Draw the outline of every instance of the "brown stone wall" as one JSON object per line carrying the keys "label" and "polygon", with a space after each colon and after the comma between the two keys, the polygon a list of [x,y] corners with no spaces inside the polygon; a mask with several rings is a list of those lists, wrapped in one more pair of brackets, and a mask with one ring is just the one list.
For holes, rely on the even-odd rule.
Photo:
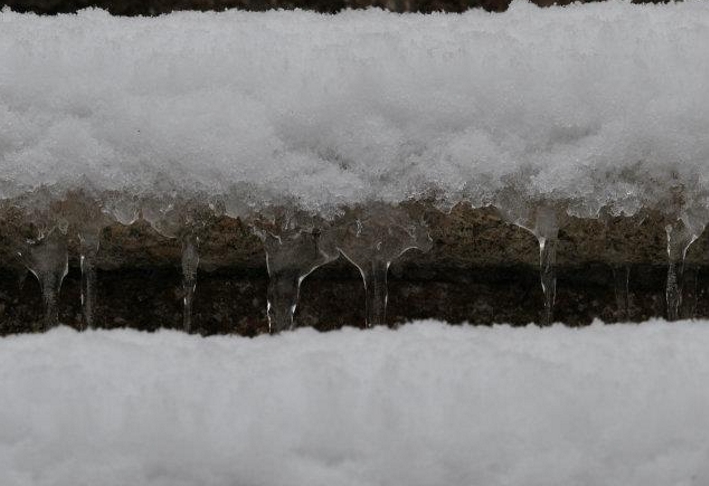
{"label": "brown stone wall", "polygon": [[[461,204],[448,214],[431,211],[428,220],[433,246],[426,254],[412,249],[389,268],[389,324],[421,318],[435,318],[451,322],[528,324],[542,320],[543,300],[539,277],[539,247],[536,238],[525,230],[504,221],[493,209],[474,210]],[[604,220],[566,219],[560,229],[558,248],[558,286],[555,319],[571,325],[588,325],[595,317],[607,321],[640,321],[666,315],[665,292],[667,265],[665,217],[655,213],[645,213],[633,218],[608,218]],[[103,328],[131,326],[139,329],[180,328],[182,305],[179,241],[158,235],[145,221],[139,221],[130,226],[112,225],[103,230],[97,259],[98,273],[96,324]],[[225,217],[215,220],[204,234],[193,314],[193,331],[205,334],[235,332],[250,335],[267,331],[266,294],[268,280],[262,243],[242,222]],[[325,330],[347,325],[362,326],[364,322],[364,288],[357,269],[342,257],[314,271],[303,283],[296,324]],[[11,239],[13,221],[0,221],[0,334],[38,329],[42,316],[41,296],[37,280],[21,266]],[[689,249],[684,275],[683,317],[709,317],[709,232],[705,232]],[[69,241],[70,270],[62,288],[60,311],[61,321],[72,326],[81,327],[80,282],[77,241]],[[628,268],[629,309],[627,314],[618,306],[617,292]]]}

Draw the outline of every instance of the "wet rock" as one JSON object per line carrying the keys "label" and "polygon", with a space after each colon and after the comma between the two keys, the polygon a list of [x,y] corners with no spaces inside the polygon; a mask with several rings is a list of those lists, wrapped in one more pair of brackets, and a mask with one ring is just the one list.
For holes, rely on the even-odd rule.
{"label": "wet rock", "polygon": [[[389,272],[388,324],[421,318],[438,318],[453,323],[467,322],[485,324],[504,322],[517,325],[541,321],[544,308],[539,275],[539,247],[536,238],[527,231],[504,221],[494,208],[473,209],[461,204],[446,215],[422,204],[410,210],[426,218],[433,247],[425,253],[412,249],[393,262]],[[666,315],[665,290],[667,267],[666,217],[650,211],[632,218],[588,219],[569,218],[559,232],[555,319],[571,325],[586,325],[596,318],[609,322],[620,320],[638,321]],[[178,328],[182,327],[181,242],[159,235],[143,220],[128,226],[113,224],[102,231],[96,260],[97,276],[95,323],[99,328],[131,327],[151,331],[161,327]],[[257,334],[267,331],[266,302],[268,279],[262,242],[255,237],[245,222],[221,216],[205,229],[200,248],[200,262],[193,308],[192,331],[204,334],[223,333]],[[360,273],[342,257],[315,270],[303,283],[294,323],[327,331],[344,325],[364,326],[365,296]],[[3,334],[38,330],[42,320],[42,298],[37,280],[26,273],[16,255],[15,245],[23,224],[11,218],[0,225],[0,330]],[[708,317],[709,310],[707,295],[709,236],[705,233],[688,249],[681,317]],[[59,299],[60,322],[81,328],[81,290],[77,242],[69,238],[69,272],[63,283]],[[619,309],[614,268],[628,268],[628,310]]]}

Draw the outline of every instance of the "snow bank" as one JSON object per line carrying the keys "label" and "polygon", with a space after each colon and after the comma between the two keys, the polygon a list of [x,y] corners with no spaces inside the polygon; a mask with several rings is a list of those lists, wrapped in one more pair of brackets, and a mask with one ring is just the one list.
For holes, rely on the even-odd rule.
{"label": "snow bank", "polygon": [[156,18],[116,18],[96,9],[48,18],[2,11],[0,21],[0,197],[10,198],[45,184],[58,193],[74,187],[164,195],[205,193],[224,199],[229,207],[289,202],[323,213],[338,205],[377,200],[396,202],[414,197],[435,196],[444,205],[466,198],[476,205],[543,199],[568,202],[574,211],[593,214],[602,204],[630,214],[643,206],[662,206],[669,193],[683,189],[687,201],[704,207],[709,181],[709,4],[698,0],[668,5],[634,5],[624,2],[542,9],[516,1],[507,13],[494,15],[476,10],[464,14],[400,15],[373,10],[328,16],[302,12],[241,13],[177,13]]}
{"label": "snow bank", "polygon": [[0,468],[3,485],[339,485],[608,485],[631,486],[703,485],[709,483],[709,358],[708,322],[604,326],[599,324],[580,330],[565,328],[454,327],[423,321],[400,329],[345,330],[322,334],[306,329],[278,336],[202,338],[165,330],[151,335],[128,330],[78,333],[62,327],[43,335],[21,335],[0,339]]}

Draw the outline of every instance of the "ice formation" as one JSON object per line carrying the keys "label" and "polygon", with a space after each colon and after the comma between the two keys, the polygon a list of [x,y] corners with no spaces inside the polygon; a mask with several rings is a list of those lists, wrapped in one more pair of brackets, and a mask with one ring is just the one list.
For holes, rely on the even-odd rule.
{"label": "ice formation", "polygon": [[614,290],[616,301],[617,311],[620,318],[628,319],[630,312],[630,294],[629,290],[630,272],[630,266],[626,264],[627,265],[615,265],[612,267],[614,286]]}
{"label": "ice formation", "polygon": [[189,332],[191,329],[191,322],[192,308],[196,286],[197,273],[199,264],[199,254],[198,252],[199,238],[191,234],[186,234],[182,240],[182,255],[181,264],[183,276],[183,330]]}
{"label": "ice formation", "polygon": [[100,244],[100,235],[102,230],[112,222],[112,218],[105,212],[100,202],[87,197],[82,192],[73,192],[68,194],[66,198],[49,218],[53,221],[60,220],[66,220],[68,233],[75,235],[79,242],[79,260],[82,279],[81,290],[81,298],[83,318],[83,328],[89,328],[94,327],[94,309],[96,297],[96,272],[95,263]]}
{"label": "ice formation", "polygon": [[562,208],[554,207],[544,204],[533,206],[524,204],[513,206],[503,205],[502,215],[512,223],[527,230],[537,238],[539,246],[539,256],[540,280],[544,298],[544,312],[542,322],[547,325],[553,323],[553,310],[556,298],[556,256],[560,221],[565,214]]}
{"label": "ice formation", "polygon": [[138,203],[141,217],[150,223],[157,232],[166,237],[180,239],[182,250],[181,266],[182,272],[183,312],[183,330],[189,332],[191,328],[192,307],[197,283],[197,273],[199,265],[199,251],[200,235],[211,220],[213,216],[219,212],[198,196],[187,198],[173,194],[163,198],[158,193]]}
{"label": "ice formation", "polygon": [[323,247],[326,254],[335,255],[337,251],[358,268],[362,277],[366,296],[366,323],[368,327],[387,324],[386,313],[388,296],[387,279],[389,267],[394,260],[410,249],[429,250],[432,244],[423,221],[412,220],[409,214],[402,208],[393,208],[382,205],[373,205],[347,215],[342,223],[325,234]]}
{"label": "ice formation", "polygon": [[267,314],[270,332],[275,333],[294,329],[294,315],[297,308],[302,281],[317,268],[339,257],[335,252],[326,253],[321,246],[320,237],[321,229],[307,216],[291,213],[278,215],[272,220],[257,220],[253,229],[263,242],[264,246],[269,283],[267,294]]}
{"label": "ice formation", "polygon": [[[559,221],[566,216],[633,215],[641,209],[655,209],[666,215],[668,242],[667,316],[678,318],[684,255],[709,220],[709,4],[694,0],[668,5],[634,5],[621,1],[543,9],[518,0],[502,15],[471,11],[464,14],[398,15],[376,10],[350,11],[333,16],[302,12],[177,13],[153,18],[117,18],[97,9],[48,18],[2,10],[0,21],[0,218],[9,211],[43,214],[43,232],[79,236],[85,325],[92,326],[95,279],[93,264],[101,228],[115,221],[126,225],[142,217],[165,236],[182,240],[184,327],[188,330],[196,282],[200,226],[213,214],[254,218],[277,207],[303,212],[328,224],[354,208],[385,204],[393,208],[409,200],[427,200],[445,210],[462,201],[476,207],[493,205],[535,234],[540,244],[540,275],[545,297],[545,321],[552,321],[555,292],[555,250]],[[370,297],[370,320],[383,321],[386,258],[363,263],[340,248],[360,268],[373,267],[364,277],[378,297]],[[616,269],[619,313],[627,308],[627,271]],[[71,209],[76,193],[81,202]]]}
{"label": "ice formation", "polygon": [[30,272],[37,278],[41,289],[44,307],[44,317],[41,329],[46,330],[59,323],[58,304],[59,294],[62,283],[68,271],[68,252],[66,238],[59,229],[54,228],[47,234],[42,236],[36,240],[28,240],[25,249],[17,253]]}
{"label": "ice formation", "polygon": [[667,252],[669,261],[666,294],[668,319],[675,320],[680,318],[680,308],[682,301],[682,278],[684,271],[684,264],[687,252],[692,243],[698,239],[705,229],[706,221],[703,214],[693,218],[691,213],[685,213],[681,219],[666,226],[667,242]]}

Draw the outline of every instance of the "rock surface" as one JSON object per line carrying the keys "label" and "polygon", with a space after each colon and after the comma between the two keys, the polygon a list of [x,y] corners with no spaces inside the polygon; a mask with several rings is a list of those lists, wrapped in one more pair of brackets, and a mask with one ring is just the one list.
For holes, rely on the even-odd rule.
{"label": "rock surface", "polygon": [[[427,219],[433,246],[426,254],[412,249],[393,263],[389,271],[389,324],[417,318],[434,318],[452,322],[527,324],[540,321],[544,307],[539,277],[539,248],[537,240],[530,232],[503,220],[494,208],[474,209],[459,204],[448,215],[420,205],[409,209]],[[592,220],[569,218],[562,222],[559,232],[557,267],[558,279],[554,318],[570,325],[584,325],[596,318],[609,322],[619,320],[639,321],[666,314],[665,287],[667,276],[666,219],[656,213],[645,213],[632,218],[603,218]],[[130,226],[115,224],[102,230],[97,258],[98,286],[95,317],[98,327],[133,327],[146,330],[181,326],[182,300],[179,241],[159,235],[142,219]],[[245,223],[222,216],[203,232],[193,318],[193,331],[205,334],[234,332],[251,335],[267,331],[266,306],[267,275],[262,244]],[[364,317],[364,290],[358,270],[343,257],[314,271],[303,283],[296,324],[326,330],[346,325],[363,326]],[[16,257],[20,223],[7,219],[0,226],[0,331],[4,334],[38,329],[41,321],[42,305],[39,284]],[[685,317],[709,317],[709,303],[706,296],[709,237],[705,233],[688,250],[684,276],[684,295],[681,314]],[[60,321],[73,326],[81,327],[80,278],[77,241],[69,236],[70,269],[62,287],[60,299]],[[627,316],[619,306],[616,293],[623,291],[626,268],[628,272],[629,307]]]}

